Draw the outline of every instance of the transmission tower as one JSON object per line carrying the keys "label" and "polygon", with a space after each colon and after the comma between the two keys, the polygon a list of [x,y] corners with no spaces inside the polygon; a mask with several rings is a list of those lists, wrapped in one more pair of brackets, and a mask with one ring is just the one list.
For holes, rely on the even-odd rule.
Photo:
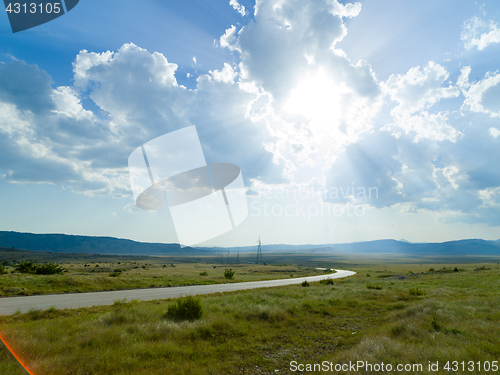
{"label": "transmission tower", "polygon": [[259,236],[258,244],[257,255],[257,261],[256,259],[257,264],[262,263],[263,263],[262,254],[262,252],[261,247],[262,243]]}

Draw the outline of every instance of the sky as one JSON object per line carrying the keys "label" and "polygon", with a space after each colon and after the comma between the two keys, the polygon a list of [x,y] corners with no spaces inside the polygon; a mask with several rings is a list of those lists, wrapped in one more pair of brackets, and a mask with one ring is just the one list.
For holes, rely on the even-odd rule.
{"label": "sky", "polygon": [[495,0],[479,2],[448,0],[437,1],[375,0],[352,2],[333,0],[212,0],[172,1],[82,0],[72,11],[48,23],[12,34],[6,12],[0,14],[0,230],[39,233],[58,233],[126,238],[143,242],[178,242],[170,211],[141,210],[134,202],[128,171],[128,157],[138,147],[164,134],[195,125],[208,163],[231,163],[240,167],[247,193],[248,218],[234,229],[199,246],[253,246],[260,235],[264,244],[325,244],[393,238],[417,242],[438,242],[468,238],[500,239],[500,4]]}

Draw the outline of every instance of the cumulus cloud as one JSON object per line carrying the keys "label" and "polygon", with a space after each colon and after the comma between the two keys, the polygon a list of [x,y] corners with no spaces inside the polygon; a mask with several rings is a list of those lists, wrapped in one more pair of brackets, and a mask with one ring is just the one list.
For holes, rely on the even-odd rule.
{"label": "cumulus cloud", "polygon": [[463,108],[468,108],[473,112],[489,114],[492,117],[500,117],[500,72],[487,72],[482,80],[475,83],[469,83],[469,77],[471,69],[468,65],[467,67],[462,68],[458,83],[466,99],[463,104]]}
{"label": "cumulus cloud", "polygon": [[385,125],[384,130],[393,130],[397,136],[397,128],[401,129],[407,134],[413,134],[415,142],[426,138],[438,141],[449,140],[455,142],[461,133],[448,123],[448,112],[444,111],[431,114],[428,110],[443,99],[456,97],[460,95],[460,89],[452,84],[446,85],[449,75],[448,71],[442,66],[430,61],[426,67],[414,67],[404,74],[391,75],[384,85],[384,90],[397,105],[390,111],[395,123]]}
{"label": "cumulus cloud", "polygon": [[222,48],[226,48],[230,50],[231,51],[237,51],[241,52],[241,51],[237,43],[237,33],[236,26],[232,25],[230,28],[226,29],[225,33],[220,37],[219,43]]}
{"label": "cumulus cloud", "polygon": [[412,68],[404,75],[398,74],[390,76],[385,85],[386,90],[392,99],[399,103],[395,111],[413,113],[431,106],[439,102],[441,99],[455,97],[460,94],[460,90],[455,86],[451,85],[447,86],[443,86],[449,78],[449,74],[444,67],[431,61],[426,66],[422,68],[418,66]]}
{"label": "cumulus cloud", "polygon": [[241,86],[258,94],[259,99],[252,102],[249,113],[250,118],[263,120],[274,139],[265,143],[265,148],[273,154],[275,162],[284,164],[284,177],[296,183],[307,183],[305,176],[321,176],[331,161],[335,159],[342,148],[358,139],[373,127],[372,119],[380,109],[381,89],[369,62],[363,60],[353,63],[336,45],[347,33],[343,18],[354,17],[362,10],[359,3],[342,4],[335,0],[324,0],[308,2],[294,0],[284,1],[271,0],[256,3],[255,20],[239,29],[232,25],[220,39],[220,46],[239,53],[241,60],[239,66]]}
{"label": "cumulus cloud", "polygon": [[[75,87],[61,86],[54,89],[49,75],[35,66],[16,61],[0,65],[3,84],[0,89],[1,120],[0,125],[1,162],[0,168],[5,180],[12,182],[51,183],[62,185],[76,192],[88,194],[129,195],[127,164],[128,155],[138,146],[160,135],[190,125],[197,125],[208,162],[233,162],[241,167],[247,180],[258,177],[278,182],[281,176],[280,167],[272,162],[273,156],[263,148],[266,132],[254,130],[258,125],[246,116],[248,105],[256,95],[240,89],[236,80],[237,74],[228,63],[220,70],[212,70],[209,75],[199,77],[197,90],[189,90],[177,84],[175,76],[177,65],[169,62],[161,53],[151,53],[132,44],[125,44],[118,51],[98,53],[81,51],[73,62]],[[84,95],[90,97],[103,112],[98,116],[84,108],[81,99]],[[32,80],[24,82],[26,76]]]}
{"label": "cumulus cloud", "polygon": [[243,16],[246,16],[248,13],[243,5],[239,4],[240,3],[236,0],[230,0],[229,4],[239,13]]}
{"label": "cumulus cloud", "polygon": [[500,136],[500,130],[496,128],[493,127],[489,129],[489,133],[492,137],[497,138]]}
{"label": "cumulus cloud", "polygon": [[461,39],[464,43],[465,49],[471,49],[475,47],[480,51],[483,50],[491,44],[495,44],[500,42],[500,29],[498,29],[497,24],[490,20],[487,22],[477,17],[473,17],[464,23],[461,35]]}

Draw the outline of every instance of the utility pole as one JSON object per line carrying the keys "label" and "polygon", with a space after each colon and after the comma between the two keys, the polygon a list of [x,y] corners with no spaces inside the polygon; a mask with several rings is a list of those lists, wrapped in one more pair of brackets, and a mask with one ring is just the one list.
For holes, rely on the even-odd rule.
{"label": "utility pole", "polygon": [[262,263],[263,263],[262,254],[262,253],[261,247],[262,243],[259,235],[258,245],[257,254],[257,264]]}

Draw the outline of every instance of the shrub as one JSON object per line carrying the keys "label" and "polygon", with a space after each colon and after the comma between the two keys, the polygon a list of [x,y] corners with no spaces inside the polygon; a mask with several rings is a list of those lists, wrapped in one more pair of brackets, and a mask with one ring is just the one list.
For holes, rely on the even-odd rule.
{"label": "shrub", "polygon": [[421,296],[426,294],[427,293],[423,290],[419,290],[418,288],[414,288],[409,290],[409,295],[414,296]]}
{"label": "shrub", "polygon": [[431,324],[432,328],[436,331],[439,331],[441,328],[437,321],[437,319],[434,315],[431,320]]}
{"label": "shrub", "polygon": [[174,303],[169,306],[165,315],[166,318],[172,319],[178,321],[187,320],[191,321],[196,320],[201,318],[203,314],[203,308],[201,302],[197,299],[191,296],[188,296],[180,298]]}
{"label": "shrub", "polygon": [[37,268],[37,267],[34,262],[35,261],[23,261],[25,262],[20,262],[16,268],[16,270],[20,272],[21,273],[35,273]]}
{"label": "shrub", "polygon": [[383,288],[382,286],[376,285],[367,285],[367,289],[369,289],[382,290]]}
{"label": "shrub", "polygon": [[393,326],[391,329],[391,335],[393,336],[397,336],[401,335],[404,331],[405,330],[404,326],[400,325],[396,325],[398,326]]}
{"label": "shrub", "polygon": [[433,272],[436,270],[433,268],[431,268],[427,271],[429,272]]}
{"label": "shrub", "polygon": [[328,278],[329,279],[324,279],[319,281],[320,284],[329,285],[334,285],[334,283],[332,279]]}
{"label": "shrub", "polygon": [[456,266],[453,270],[453,272],[459,272],[458,268]]}
{"label": "shrub", "polygon": [[51,262],[48,263],[40,265],[42,266],[37,266],[36,270],[36,274],[42,275],[63,274],[65,269],[61,267],[56,264],[54,264]]}
{"label": "shrub", "polygon": [[208,276],[208,272],[206,271],[201,272],[199,275],[202,276]]}
{"label": "shrub", "polygon": [[301,284],[303,288],[304,287],[309,287],[310,285],[307,280],[305,281]]}
{"label": "shrub", "polygon": [[224,272],[224,278],[230,280],[234,279],[234,277],[235,271],[234,271],[231,269],[226,269]]}

